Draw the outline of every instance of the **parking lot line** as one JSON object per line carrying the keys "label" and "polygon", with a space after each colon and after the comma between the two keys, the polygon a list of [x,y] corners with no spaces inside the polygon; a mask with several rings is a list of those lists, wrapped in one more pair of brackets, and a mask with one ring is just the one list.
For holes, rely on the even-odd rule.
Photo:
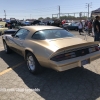
{"label": "parking lot line", "polygon": [[21,65],[26,62],[24,61],[12,67],[5,70],[1,72],[0,71],[0,76],[12,70],[20,65]]}

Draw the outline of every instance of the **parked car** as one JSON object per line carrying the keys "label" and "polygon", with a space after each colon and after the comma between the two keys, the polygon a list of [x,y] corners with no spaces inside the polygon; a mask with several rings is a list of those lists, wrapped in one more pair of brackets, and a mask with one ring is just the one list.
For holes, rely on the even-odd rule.
{"label": "parked car", "polygon": [[71,23],[66,23],[64,24],[63,25],[64,29],[65,28],[69,25],[71,25]]}
{"label": "parked car", "polygon": [[66,29],[68,31],[67,25],[68,26],[72,23],[66,23],[62,25],[62,28]]}
{"label": "parked car", "polygon": [[66,27],[68,28],[66,29],[70,30],[74,30],[78,31],[78,23],[72,23]]}
{"label": "parked car", "polygon": [[99,45],[98,47],[99,42],[88,42],[77,37],[65,30],[61,28],[52,26],[25,26],[21,28],[14,34],[10,35],[3,35],[2,38],[4,46],[5,51],[6,53],[10,53],[13,50],[19,54],[23,56],[27,63],[27,66],[30,72],[34,74],[36,74],[40,72],[42,68],[42,67],[46,67],[54,69],[58,71],[63,71],[74,68],[79,66],[80,67],[86,64],[88,64],[94,60],[95,60],[98,58],[100,58],[100,54]]}
{"label": "parked car", "polygon": [[39,25],[47,25],[45,23],[41,22],[40,21]]}
{"label": "parked car", "polygon": [[39,24],[41,21],[38,20],[34,20],[32,24],[35,25],[37,24],[38,26]]}
{"label": "parked car", "polygon": [[31,22],[29,21],[22,21],[22,25],[25,26],[30,26],[31,24]]}
{"label": "parked car", "polygon": [[1,23],[0,26],[0,34],[1,36],[4,32],[4,31],[8,29],[9,28],[5,28]]}
{"label": "parked car", "polygon": [[18,30],[16,29],[9,29],[5,31],[4,30],[4,34],[13,34]]}
{"label": "parked car", "polygon": [[31,22],[29,21],[25,21],[25,23],[24,23],[26,26],[30,26],[31,24]]}

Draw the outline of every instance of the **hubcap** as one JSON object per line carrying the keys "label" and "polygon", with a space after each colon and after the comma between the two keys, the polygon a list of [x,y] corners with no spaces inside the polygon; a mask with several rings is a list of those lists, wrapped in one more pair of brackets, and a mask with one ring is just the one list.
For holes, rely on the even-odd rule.
{"label": "hubcap", "polygon": [[4,44],[4,48],[7,53],[7,46],[5,42]]}
{"label": "hubcap", "polygon": [[32,56],[28,56],[27,61],[28,66],[29,70],[34,71],[35,67],[35,62]]}

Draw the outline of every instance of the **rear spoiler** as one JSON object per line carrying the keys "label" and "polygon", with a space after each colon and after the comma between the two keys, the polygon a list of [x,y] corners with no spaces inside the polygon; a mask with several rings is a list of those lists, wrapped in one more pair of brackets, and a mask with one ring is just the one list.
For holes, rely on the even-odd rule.
{"label": "rear spoiler", "polygon": [[[96,45],[100,46],[99,45],[99,41],[95,41],[97,42],[88,42],[80,44],[73,45],[59,49],[54,53],[50,56],[50,58],[54,56],[55,55],[56,55],[61,52],[67,51],[68,50],[69,51],[70,50],[79,48],[92,46]],[[99,48],[100,48],[100,47],[99,47]]]}

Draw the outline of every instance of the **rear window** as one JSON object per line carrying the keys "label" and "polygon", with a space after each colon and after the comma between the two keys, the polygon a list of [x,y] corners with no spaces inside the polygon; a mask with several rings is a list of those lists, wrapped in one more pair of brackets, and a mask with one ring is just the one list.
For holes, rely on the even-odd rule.
{"label": "rear window", "polygon": [[51,29],[49,30],[45,30],[39,31],[34,34],[33,34],[32,38],[35,39],[41,40],[50,39],[64,38],[69,37],[74,37],[74,35],[67,31],[62,29]]}

